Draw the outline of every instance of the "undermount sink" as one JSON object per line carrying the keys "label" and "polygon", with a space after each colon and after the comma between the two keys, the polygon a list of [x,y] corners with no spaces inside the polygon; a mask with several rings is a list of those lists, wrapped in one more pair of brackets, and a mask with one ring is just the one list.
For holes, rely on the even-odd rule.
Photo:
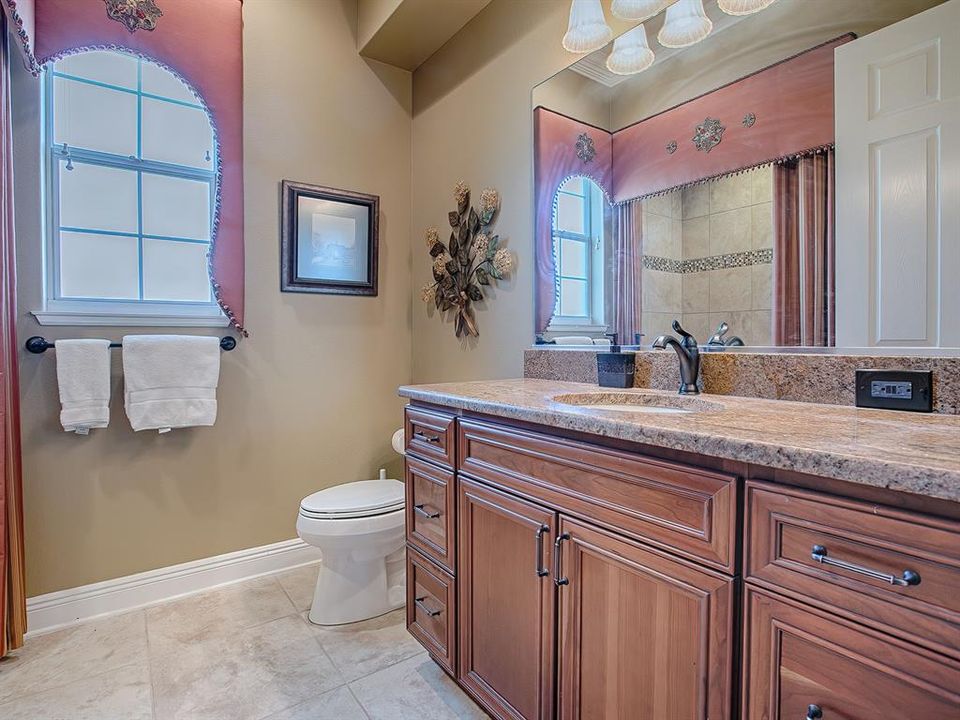
{"label": "undermount sink", "polygon": [[553,398],[554,402],[597,410],[652,414],[686,414],[722,410],[724,405],[694,397],[673,397],[655,393],[596,392],[594,393],[575,393],[558,395]]}

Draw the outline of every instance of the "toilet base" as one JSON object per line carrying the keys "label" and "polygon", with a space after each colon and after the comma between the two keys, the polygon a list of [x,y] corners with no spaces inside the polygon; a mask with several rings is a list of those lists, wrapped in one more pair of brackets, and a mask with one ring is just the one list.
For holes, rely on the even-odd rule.
{"label": "toilet base", "polygon": [[316,625],[339,625],[357,622],[373,618],[403,607],[405,603],[405,549],[401,549],[387,557],[361,561],[348,554],[324,553],[309,614],[309,620]]}

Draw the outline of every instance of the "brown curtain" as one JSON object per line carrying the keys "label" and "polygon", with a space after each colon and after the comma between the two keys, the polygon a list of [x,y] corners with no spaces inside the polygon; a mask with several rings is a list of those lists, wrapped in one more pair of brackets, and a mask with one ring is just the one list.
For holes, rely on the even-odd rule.
{"label": "brown curtain", "polygon": [[610,330],[618,334],[620,342],[624,344],[633,344],[634,333],[640,332],[641,308],[642,247],[642,200],[632,200],[615,206],[611,265],[613,281],[612,294],[613,318]]}
{"label": "brown curtain", "polygon": [[835,346],[834,150],[831,150],[774,165],[774,243],[773,342],[779,346]]}
{"label": "brown curtain", "polygon": [[23,544],[22,488],[20,473],[20,440],[19,389],[15,325],[16,307],[12,147],[10,91],[10,51],[5,16],[0,12],[0,180],[0,302],[0,422],[3,446],[0,455],[0,657],[21,646],[26,626],[25,583]]}

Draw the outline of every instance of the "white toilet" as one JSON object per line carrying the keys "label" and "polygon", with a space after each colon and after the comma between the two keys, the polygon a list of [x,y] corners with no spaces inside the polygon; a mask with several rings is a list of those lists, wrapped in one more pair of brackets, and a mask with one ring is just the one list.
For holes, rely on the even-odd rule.
{"label": "white toilet", "polygon": [[321,625],[338,625],[372,618],[403,606],[405,601],[404,506],[404,483],[386,478],[382,470],[380,479],[347,483],[314,493],[301,501],[297,523],[299,538],[321,550],[321,564],[309,618],[311,622]]}

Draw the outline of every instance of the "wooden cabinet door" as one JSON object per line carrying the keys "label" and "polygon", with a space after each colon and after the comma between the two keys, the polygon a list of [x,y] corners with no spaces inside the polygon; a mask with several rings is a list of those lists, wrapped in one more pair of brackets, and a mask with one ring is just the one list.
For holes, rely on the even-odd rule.
{"label": "wooden cabinet door", "polygon": [[802,720],[809,717],[825,720],[875,720],[882,718],[909,720],[957,720],[960,716],[960,662],[826,613],[748,587],[746,601],[743,720]]}
{"label": "wooden cabinet door", "polygon": [[733,637],[733,579],[593,527],[561,516],[560,528],[559,657],[559,720],[636,720],[643,717],[676,720],[725,720],[731,717]]}
{"label": "wooden cabinet door", "polygon": [[497,718],[523,720],[551,720],[553,711],[555,600],[554,586],[549,572],[556,527],[556,516],[554,512],[460,477],[459,484],[459,679]]}

